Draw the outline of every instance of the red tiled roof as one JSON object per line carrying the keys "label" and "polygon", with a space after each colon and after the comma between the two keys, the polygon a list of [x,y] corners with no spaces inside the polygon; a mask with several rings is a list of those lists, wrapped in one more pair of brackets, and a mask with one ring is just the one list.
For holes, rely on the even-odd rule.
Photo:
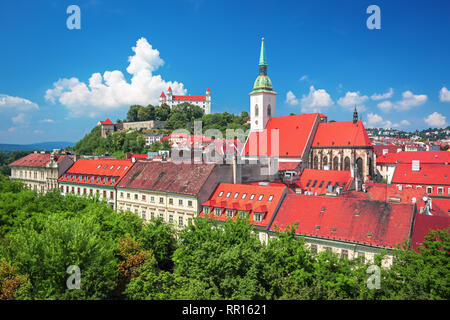
{"label": "red tiled roof", "polygon": [[[107,158],[103,159],[79,159],[57,180],[60,182],[66,182],[84,184],[109,186],[116,186],[122,177],[132,168],[133,164],[131,160],[125,159],[116,159]],[[104,177],[108,177],[108,181],[105,185]],[[111,178],[111,177],[116,178],[113,184]],[[98,177],[102,177],[99,183],[98,181]],[[82,179],[79,180],[80,174]],[[92,176],[95,179],[92,181]],[[70,173],[70,179],[68,178]]]}
{"label": "red tiled roof", "polygon": [[187,194],[197,195],[211,173],[215,166],[214,164],[176,164],[172,162],[149,161],[143,160],[138,160],[125,176],[121,180],[117,187],[153,190],[173,192]]}
{"label": "red tiled roof", "polygon": [[163,91],[160,96],[161,97],[165,97],[165,95]]}
{"label": "red tiled roof", "polygon": [[409,240],[413,216],[413,206],[409,204],[394,204],[370,200],[363,200],[339,197],[335,198],[319,196],[315,197],[302,195],[288,194],[269,229],[275,231],[277,226],[283,232],[289,224],[298,222],[299,224],[296,230],[297,234],[345,241],[375,246],[392,248],[397,244]]}
{"label": "red tiled roof", "polygon": [[[243,155],[248,156],[264,156],[297,157],[302,157],[306,147],[307,143],[311,137],[314,124],[318,119],[318,113],[313,113],[311,114],[304,114],[270,118],[264,131],[265,132],[251,132],[248,138],[245,146]],[[272,130],[276,130],[278,128],[279,140],[274,142],[278,143],[278,151],[276,146],[272,146]]]}
{"label": "red tiled roof", "polygon": [[440,198],[433,198],[432,200],[432,204],[433,208],[437,206],[438,207],[449,216],[450,216],[450,198],[446,199]]}
{"label": "red tiled roof", "polygon": [[210,92],[210,89],[208,87],[206,91],[209,92]]}
{"label": "red tiled roof", "polygon": [[[288,189],[284,186],[260,186],[244,184],[220,183],[209,200],[202,204],[204,206],[216,207],[226,209],[225,208],[246,211],[250,211],[250,223],[259,226],[267,227],[271,220],[277,207],[282,199],[284,194]],[[220,216],[216,216],[212,210],[207,217],[223,221],[228,220],[225,209]],[[261,222],[254,221],[254,212],[261,213],[267,212]],[[201,218],[205,216],[203,209],[200,214]],[[234,221],[237,217],[237,213],[235,213],[233,219]],[[243,200],[242,198],[243,194],[247,194]],[[270,196],[273,196],[272,200],[268,201]],[[250,199],[253,194],[254,196],[251,201]],[[259,199],[262,194],[263,196],[260,201]],[[229,197],[227,198],[228,193],[229,193]],[[236,193],[237,193],[237,197],[235,198]]]}
{"label": "red tiled roof", "polygon": [[401,146],[391,145],[374,145],[374,151],[377,157],[377,162],[379,157],[383,156],[383,150],[387,150],[387,153],[397,153],[399,148],[401,151],[402,149],[402,147]]}
{"label": "red tiled roof", "polygon": [[50,154],[46,153],[45,154],[37,153],[32,153],[28,155],[13,162],[8,165],[11,166],[16,166],[35,167],[45,167],[45,166],[50,160]]}
{"label": "red tiled roof", "polygon": [[168,91],[170,91],[171,93],[172,90],[170,86],[168,89]]}
{"label": "red tiled roof", "polygon": [[417,214],[415,220],[414,227],[412,235],[411,243],[411,247],[417,250],[418,247],[423,245],[423,241],[425,240],[425,236],[428,235],[430,230],[440,230],[445,229],[450,227],[450,218],[448,217],[436,216],[432,216],[424,214]]}
{"label": "red tiled roof", "polygon": [[294,170],[299,166],[300,162],[278,162],[278,170],[281,171],[290,170]]}
{"label": "red tiled roof", "polygon": [[367,192],[371,197],[372,199],[380,201],[387,201],[388,198],[399,198],[402,203],[411,204],[414,197],[417,204],[422,203],[423,196],[426,194],[424,188],[417,188],[402,186],[400,191],[396,185],[389,185],[381,183],[366,183]]}
{"label": "red tiled roof", "polygon": [[114,123],[108,118],[104,121],[100,121],[101,124],[104,125],[113,125]]}
{"label": "red tiled roof", "polygon": [[179,95],[174,95],[173,98],[173,100],[186,101],[206,101],[206,96],[189,96],[183,95],[185,96]]}
{"label": "red tiled roof", "polygon": [[424,164],[420,163],[420,171],[412,171],[412,164],[397,164],[393,177],[392,184],[417,184],[440,185],[450,185],[450,165],[440,164]]}
{"label": "red tiled roof", "polygon": [[419,160],[420,164],[425,163],[430,163],[441,164],[450,163],[450,152],[444,151],[401,151],[403,152],[385,154],[384,156],[377,156],[376,163],[412,163],[413,160]]}
{"label": "red tiled roof", "polygon": [[317,129],[312,145],[312,147],[320,147],[329,146],[333,147],[340,146],[372,146],[371,141],[363,125],[362,121],[358,121],[354,124],[353,121],[343,121],[339,122],[320,123]]}
{"label": "red tiled roof", "polygon": [[350,187],[352,180],[350,171],[328,170],[304,169],[300,177],[300,180],[295,183],[296,186],[304,191],[308,190],[313,192],[313,193],[317,192],[318,195],[328,193],[327,186],[330,183],[333,187],[337,182],[341,189],[345,183],[344,192]]}

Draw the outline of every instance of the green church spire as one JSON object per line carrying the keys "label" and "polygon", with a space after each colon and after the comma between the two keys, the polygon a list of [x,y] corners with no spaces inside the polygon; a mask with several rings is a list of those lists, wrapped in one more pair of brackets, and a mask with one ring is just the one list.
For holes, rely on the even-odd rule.
{"label": "green church spire", "polygon": [[262,38],[261,45],[260,57],[258,66],[259,70],[259,75],[255,81],[252,93],[259,92],[273,92],[273,89],[272,84],[270,79],[267,75],[267,65],[268,67],[265,48],[264,42],[264,38]]}

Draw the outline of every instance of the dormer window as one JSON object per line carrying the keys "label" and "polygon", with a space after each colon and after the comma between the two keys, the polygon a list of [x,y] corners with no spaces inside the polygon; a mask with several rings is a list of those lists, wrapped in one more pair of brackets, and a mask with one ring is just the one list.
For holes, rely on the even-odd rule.
{"label": "dormer window", "polygon": [[97,183],[100,183],[101,181],[101,177],[99,176],[98,175]]}
{"label": "dormer window", "polygon": [[268,199],[268,202],[271,202],[272,201],[274,196],[272,195],[270,195]]}
{"label": "dormer window", "polygon": [[210,212],[210,207],[206,206],[202,207],[204,208],[204,212],[207,216]]}
{"label": "dormer window", "polygon": [[220,216],[221,214],[222,209],[220,208],[216,208],[214,209],[215,213],[216,216]]}
{"label": "dormer window", "polygon": [[227,209],[226,212],[226,216],[229,218],[233,218],[234,212],[235,211],[231,209]]}
{"label": "dormer window", "polygon": [[265,213],[261,213],[255,212],[254,215],[254,221],[256,222],[260,222],[264,219]]}
{"label": "dormer window", "polygon": [[261,194],[258,199],[258,201],[262,201],[262,200],[264,196],[265,195]]}
{"label": "dormer window", "polygon": [[222,197],[222,196],[224,192],[222,191],[221,191],[218,196],[218,197]]}
{"label": "dormer window", "polygon": [[98,165],[97,168],[98,169],[102,166],[100,165]]}
{"label": "dormer window", "polygon": [[228,192],[226,196],[226,198],[229,198],[231,194],[231,192]]}
{"label": "dormer window", "polygon": [[247,194],[248,193],[244,193],[241,198],[241,200],[244,200],[246,198]]}
{"label": "dormer window", "polygon": [[249,200],[253,200],[255,196],[255,194],[251,194],[251,195],[249,199]]}
{"label": "dormer window", "polygon": [[104,184],[107,184],[108,180],[108,177],[105,177]]}
{"label": "dormer window", "polygon": [[93,183],[95,178],[94,176],[91,176],[91,183]]}
{"label": "dormer window", "polygon": [[239,193],[237,192],[236,192],[233,198],[234,199],[236,199],[238,197]]}

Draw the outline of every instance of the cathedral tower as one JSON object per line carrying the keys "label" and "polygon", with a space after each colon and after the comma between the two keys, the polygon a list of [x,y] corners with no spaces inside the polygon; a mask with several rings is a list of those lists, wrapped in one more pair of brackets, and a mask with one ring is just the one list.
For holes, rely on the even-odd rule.
{"label": "cathedral tower", "polygon": [[264,38],[262,38],[260,57],[258,66],[259,68],[259,75],[254,83],[253,91],[250,94],[250,116],[251,122],[250,131],[262,131],[264,130],[269,119],[275,116],[276,108],[276,92],[274,92],[271,81],[267,74],[267,62],[264,42]]}

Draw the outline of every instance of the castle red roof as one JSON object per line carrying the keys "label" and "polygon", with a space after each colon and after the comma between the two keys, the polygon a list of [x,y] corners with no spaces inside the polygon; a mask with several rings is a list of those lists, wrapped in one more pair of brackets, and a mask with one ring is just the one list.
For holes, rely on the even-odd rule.
{"label": "castle red roof", "polygon": [[384,155],[377,156],[376,162],[381,164],[394,163],[412,163],[413,160],[419,160],[421,165],[423,163],[428,163],[441,164],[450,163],[450,152],[446,151],[403,151],[396,153],[388,153]]}
{"label": "castle red roof", "polygon": [[34,167],[45,167],[47,163],[51,160],[51,156],[47,153],[43,154],[39,153],[32,153],[28,155],[13,162],[8,165],[11,166],[15,166]]}
{"label": "castle red roof", "polygon": [[101,124],[104,125],[113,125],[114,123],[108,118],[104,121],[100,121]]}
{"label": "castle red roof", "polygon": [[[116,186],[120,180],[130,169],[133,165],[132,160],[122,159],[103,158],[105,159],[79,159],[57,180],[60,182],[65,182],[83,184],[107,186]],[[105,185],[105,178],[108,177],[107,183]],[[98,177],[101,177],[100,182],[98,181]],[[112,181],[111,177],[114,177],[114,182]]]}
{"label": "castle red roof", "polygon": [[173,100],[182,101],[206,101],[206,96],[199,96],[181,95],[174,95],[173,98]]}
{"label": "castle red roof", "polygon": [[172,90],[170,86],[169,85],[168,91],[171,92]]}
{"label": "castle red roof", "polygon": [[416,184],[439,185],[450,185],[450,165],[440,164],[425,164],[420,163],[420,171],[412,171],[412,164],[405,164],[401,163],[397,165],[393,176],[392,183],[395,184]]}
{"label": "castle red roof", "polygon": [[363,125],[362,121],[358,121],[354,124],[353,121],[343,121],[339,122],[320,123],[317,129],[312,145],[312,147],[335,147],[339,146],[343,147],[354,146],[372,146],[371,141]]}
{"label": "castle red roof", "polygon": [[161,97],[165,97],[165,95],[163,91],[160,96]]}
{"label": "castle red roof", "polygon": [[117,187],[164,191],[194,195],[198,194],[214,168],[216,164],[176,164],[172,162],[149,161],[145,160],[138,160],[125,176],[121,180]]}
{"label": "castle red roof", "polygon": [[282,232],[292,223],[298,223],[296,234],[345,241],[375,246],[392,248],[401,243],[410,239],[413,216],[413,205],[407,204],[395,204],[378,201],[336,197],[313,196],[288,194],[283,202],[269,230],[277,231],[277,226]]}
{"label": "castle red roof", "polygon": [[[286,186],[275,186],[271,185],[267,186],[244,184],[220,183],[209,200],[201,205],[216,208],[229,209],[248,212],[250,216],[250,223],[259,226],[267,227],[272,219],[275,212],[287,191]],[[217,217],[213,209],[207,217],[218,220],[225,221],[229,219],[226,215],[226,209]],[[262,221],[258,222],[254,220],[254,213],[266,213]],[[199,216],[206,217],[203,209]],[[235,212],[233,219],[234,221],[239,213]]]}
{"label": "castle red roof", "polygon": [[[262,132],[251,132],[247,140],[244,150],[243,155],[248,156],[269,156],[292,157],[302,157],[305,151],[307,143],[311,137],[315,122],[318,121],[318,113],[304,114],[279,117],[273,117],[267,122],[266,129]],[[278,141],[274,141],[278,146],[278,151],[276,145],[272,145],[272,135],[278,129]],[[273,139],[277,139],[274,134]]]}

